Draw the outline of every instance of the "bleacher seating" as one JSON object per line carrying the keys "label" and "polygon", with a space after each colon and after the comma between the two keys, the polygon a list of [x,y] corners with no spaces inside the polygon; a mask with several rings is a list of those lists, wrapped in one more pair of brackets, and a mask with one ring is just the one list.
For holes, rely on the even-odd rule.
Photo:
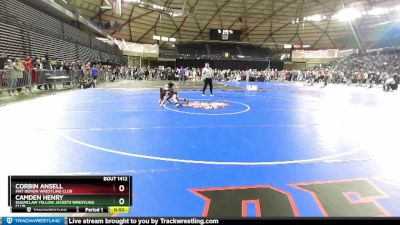
{"label": "bleacher seating", "polygon": [[162,58],[178,58],[180,57],[179,53],[173,52],[175,53],[167,52],[160,52],[159,57]]}
{"label": "bleacher seating", "polygon": [[209,45],[211,52],[211,54],[216,55],[222,55],[226,52],[233,56],[234,55],[238,55],[240,54],[237,48],[237,45],[233,44],[222,44],[210,43]]}
{"label": "bleacher seating", "polygon": [[177,45],[177,49],[180,54],[195,54],[200,56],[201,55],[206,55],[208,54],[207,49],[205,45],[206,44],[200,44],[194,43],[196,44],[187,44]]}
{"label": "bleacher seating", "polygon": [[25,51],[23,47],[21,36],[21,30],[17,27],[8,24],[2,23],[0,20],[0,51],[5,54],[9,56],[14,58],[17,57],[24,55]]}
{"label": "bleacher seating", "polygon": [[78,29],[71,26],[67,24],[64,24],[63,27],[64,33],[64,37],[65,37],[75,43],[78,43],[85,46],[89,46],[90,44],[90,38],[89,34],[83,32]]}
{"label": "bleacher seating", "polygon": [[[30,31],[28,32],[30,39],[30,55],[35,56],[43,57],[48,52],[51,58],[60,59],[64,59],[64,53],[63,55],[64,50],[69,53],[71,51],[67,50],[68,46],[65,46],[66,42],[60,39],[55,38],[53,37],[38,33]],[[74,58],[73,54],[69,59]]]}
{"label": "bleacher seating", "polygon": [[265,58],[270,56],[270,50],[268,49],[263,48],[251,45],[241,45],[239,46],[241,50],[243,55],[245,56],[249,56],[257,58]]}
{"label": "bleacher seating", "polygon": [[[193,44],[189,44],[177,45],[177,52],[174,54],[170,53],[166,54],[160,54],[164,57],[189,58],[199,58],[204,59],[208,58],[213,59],[224,59],[224,53],[229,53],[230,57],[237,58],[238,55],[242,55],[244,59],[249,60],[253,59],[260,60],[265,59],[271,56],[271,52],[270,49],[251,45],[243,44],[219,43],[206,43],[204,44],[197,43]],[[207,52],[207,46],[210,50],[210,53]]]}
{"label": "bleacher seating", "polygon": [[112,46],[96,39],[92,36],[72,26],[62,22],[17,0],[1,0],[0,15],[0,51],[8,56],[13,58],[18,57],[23,58],[27,55],[43,57],[47,51],[52,59],[61,60],[69,60],[78,59],[86,61],[97,61],[108,60],[118,64],[123,64],[127,61],[122,52],[116,45]]}
{"label": "bleacher seating", "polygon": [[56,37],[61,39],[62,32],[61,25],[62,27],[62,22],[37,10],[34,9],[18,1],[14,0],[2,0],[1,3],[0,12],[3,16],[7,17],[7,23],[21,27],[29,27],[30,30],[40,30],[46,33],[47,35]]}

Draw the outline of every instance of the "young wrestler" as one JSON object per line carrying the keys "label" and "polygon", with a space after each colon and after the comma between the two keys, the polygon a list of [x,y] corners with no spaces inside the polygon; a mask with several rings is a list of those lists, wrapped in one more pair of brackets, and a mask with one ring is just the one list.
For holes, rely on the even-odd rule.
{"label": "young wrestler", "polygon": [[[171,82],[172,83],[169,83],[163,88],[160,89],[160,98],[159,103],[160,101],[160,106],[163,106],[167,100],[169,103],[171,98],[176,104],[176,106],[177,106],[181,105],[177,102],[181,101],[178,96],[178,92],[174,88],[175,84]],[[184,98],[182,101],[185,101],[187,105],[189,101],[189,100]]]}
{"label": "young wrestler", "polygon": [[169,98],[169,91],[168,93],[169,87],[167,83],[163,88],[160,88],[160,97],[159,102],[160,106],[164,105],[161,103],[164,103],[166,101],[170,102],[169,100],[170,96]]}

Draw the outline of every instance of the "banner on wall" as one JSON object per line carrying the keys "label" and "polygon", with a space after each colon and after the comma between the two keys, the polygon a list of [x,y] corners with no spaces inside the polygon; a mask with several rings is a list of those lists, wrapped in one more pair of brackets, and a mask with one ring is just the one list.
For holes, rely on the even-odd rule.
{"label": "banner on wall", "polygon": [[338,50],[340,49],[329,49],[325,50],[293,50],[292,53],[292,58],[295,59],[325,59],[340,58],[348,56],[355,53],[358,53],[358,50],[356,49]]}
{"label": "banner on wall", "polygon": [[101,40],[112,45],[112,44],[116,44],[119,48],[121,50],[124,52],[124,55],[135,56],[156,57],[158,57],[159,53],[159,45],[155,44],[142,44],[138,43],[128,42],[124,40],[120,40],[116,39],[110,40],[102,38],[98,38],[96,39]]}

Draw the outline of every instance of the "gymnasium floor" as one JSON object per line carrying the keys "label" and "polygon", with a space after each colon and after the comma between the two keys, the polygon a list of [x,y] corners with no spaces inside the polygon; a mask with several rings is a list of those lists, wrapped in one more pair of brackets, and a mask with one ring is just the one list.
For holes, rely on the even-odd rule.
{"label": "gymnasium floor", "polygon": [[[384,92],[379,88],[370,89],[340,85],[321,88],[318,84],[312,87],[301,84],[277,83],[252,83],[258,86],[258,92],[230,90],[217,90],[214,97],[202,97],[200,92],[182,91],[179,95],[194,100],[224,102],[230,104],[229,108],[214,110],[191,109],[169,105],[163,108],[157,104],[159,92],[154,89],[96,89],[71,91],[0,107],[0,142],[1,155],[0,215],[8,215],[6,175],[97,175],[120,174],[133,176],[134,198],[130,216],[208,216],[212,217],[275,216],[400,216],[399,116],[400,110],[398,103],[400,92]],[[228,85],[245,87],[246,83],[228,83]]]}

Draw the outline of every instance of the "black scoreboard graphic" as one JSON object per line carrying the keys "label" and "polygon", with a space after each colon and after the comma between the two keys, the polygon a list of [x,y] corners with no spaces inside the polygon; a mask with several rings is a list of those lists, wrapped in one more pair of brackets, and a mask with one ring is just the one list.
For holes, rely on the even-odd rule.
{"label": "black scoreboard graphic", "polygon": [[211,29],[210,32],[210,40],[229,41],[240,41],[241,31],[239,30],[233,30],[215,29]]}
{"label": "black scoreboard graphic", "polygon": [[129,176],[9,176],[9,204],[12,212],[20,213],[61,213],[74,212],[97,213],[113,213],[129,211],[129,208],[132,204],[132,178]]}

